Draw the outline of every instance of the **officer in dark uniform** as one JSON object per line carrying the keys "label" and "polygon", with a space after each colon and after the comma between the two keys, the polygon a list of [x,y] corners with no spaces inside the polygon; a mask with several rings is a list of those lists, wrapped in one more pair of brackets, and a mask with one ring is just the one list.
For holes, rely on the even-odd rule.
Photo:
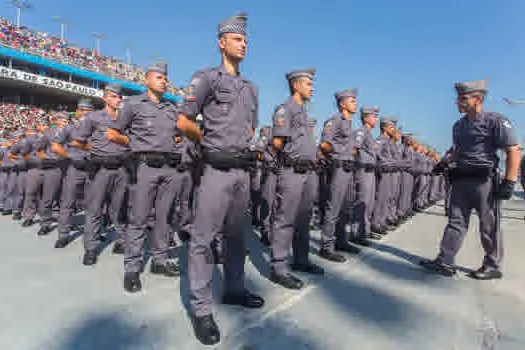
{"label": "officer in dark uniform", "polygon": [[273,129],[272,133],[274,150],[279,153],[282,163],[282,167],[279,172],[278,185],[278,193],[281,198],[276,209],[274,230],[272,234],[271,249],[271,263],[272,269],[270,279],[286,288],[299,289],[303,287],[303,283],[300,279],[289,273],[287,263],[290,248],[293,248],[293,259],[292,270],[316,274],[323,274],[325,270],[309,261],[309,224],[317,187],[316,166],[316,157],[317,149],[314,135],[310,131],[308,125],[308,116],[305,107],[311,97],[313,90],[312,85],[315,69],[303,69],[290,72],[285,76],[289,84],[291,96],[285,103],[277,107],[273,116]]}
{"label": "officer in dark uniform", "polygon": [[353,222],[353,210],[355,198],[355,154],[356,150],[355,135],[352,131],[352,116],[357,110],[356,97],[357,93],[356,88],[337,92],[335,97],[340,112],[326,121],[323,130],[320,148],[326,153],[330,153],[332,157],[332,178],[329,190],[330,192],[322,237],[322,247],[319,256],[334,262],[343,262],[347,259],[333,250],[339,250],[355,254],[360,252],[360,249],[348,244],[350,232],[344,229],[340,232],[336,232],[337,224],[345,215],[349,222]]}
{"label": "officer in dark uniform", "polygon": [[[244,286],[244,262],[245,258],[244,237],[247,221],[245,214],[249,204],[250,188],[249,169],[256,164],[257,152],[249,151],[250,142],[258,122],[258,92],[255,85],[239,74],[239,65],[244,58],[247,46],[246,35],[247,15],[243,14],[224,20],[218,27],[219,45],[222,56],[222,66],[206,69],[195,74],[190,85],[189,93],[177,121],[178,129],[199,143],[203,152],[204,167],[202,182],[196,194],[196,211],[189,246],[188,272],[190,292],[191,317],[196,337],[203,343],[209,345],[217,343],[220,339],[220,332],[212,317],[212,287],[213,257],[211,243],[218,234],[222,233],[225,246],[224,282],[225,294],[222,299],[224,304],[238,305],[248,308],[261,308],[265,302],[262,298],[247,291]],[[203,133],[196,127],[195,118],[200,112],[203,117]]]}
{"label": "officer in dark uniform", "polygon": [[54,152],[62,157],[70,160],[66,173],[62,190],[60,206],[60,213],[58,238],[55,244],[55,248],[63,248],[67,246],[70,238],[69,233],[74,225],[74,217],[75,209],[80,207],[79,190],[84,199],[89,179],[88,168],[88,152],[83,149],[70,146],[73,141],[74,132],[80,124],[85,114],[93,111],[93,105],[90,99],[83,98],[79,101],[76,112],[77,117],[77,121],[68,125],[61,129],[58,139],[53,145]]}
{"label": "officer in dark uniform", "polygon": [[[476,81],[456,84],[459,112],[465,115],[453,125],[453,144],[451,156],[451,176],[452,180],[448,224],[445,229],[438,256],[435,260],[421,262],[426,268],[448,277],[455,274],[454,260],[461,246],[468,229],[471,211],[474,209],[479,217],[481,241],[486,254],[481,267],[469,276],[476,279],[495,279],[503,277],[500,268],[503,251],[499,221],[499,200],[511,198],[514,189],[520,160],[520,152],[512,126],[507,118],[498,113],[484,111],[482,105],[487,90],[485,81]],[[504,179],[500,181],[497,152],[500,148],[506,152],[506,170]]]}
{"label": "officer in dark uniform", "polygon": [[20,192],[18,188],[20,173],[24,166],[25,160],[19,156],[20,147],[25,137],[25,130],[22,129],[17,131],[12,134],[13,138],[13,143],[10,149],[8,157],[12,163],[12,168],[7,181],[6,196],[3,215],[6,216],[13,214],[13,211],[17,212],[21,211],[18,206],[20,202]]}
{"label": "officer in dark uniform", "polygon": [[[72,146],[90,153],[88,164],[88,169],[90,181],[86,194],[86,200],[84,234],[84,251],[83,264],[89,266],[96,265],[98,257],[101,239],[100,233],[101,229],[101,215],[107,201],[110,201],[107,207],[110,220],[115,226],[116,235],[115,246],[122,246],[124,242],[124,235],[125,227],[121,220],[125,205],[123,201],[126,193],[128,178],[126,170],[126,162],[129,158],[129,147],[111,142],[107,140],[108,129],[117,118],[119,108],[122,101],[122,95],[121,86],[117,84],[110,84],[105,87],[103,97],[105,104],[104,109],[86,114],[78,127],[74,130]],[[64,234],[62,239],[67,239]]]}
{"label": "officer in dark uniform", "polygon": [[26,136],[22,139],[15,145],[12,147],[11,151],[17,158],[17,165],[19,173],[18,176],[18,196],[17,201],[15,205],[13,216],[13,220],[20,220],[22,217],[22,211],[24,206],[25,198],[27,173],[28,171],[28,163],[26,159],[24,159],[20,153],[22,148],[22,146],[25,142],[26,137],[32,137],[36,135],[37,131],[36,127],[31,125],[28,128],[26,132]]}

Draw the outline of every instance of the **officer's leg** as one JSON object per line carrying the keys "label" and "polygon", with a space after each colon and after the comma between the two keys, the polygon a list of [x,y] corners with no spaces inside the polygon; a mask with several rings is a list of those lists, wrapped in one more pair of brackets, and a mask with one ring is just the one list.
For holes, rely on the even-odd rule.
{"label": "officer's leg", "polygon": [[4,215],[8,215],[12,214],[12,211],[14,207],[15,195],[17,192],[17,187],[16,189],[17,181],[17,174],[15,171],[11,171],[8,178],[7,182],[7,186],[5,198],[4,211]]}
{"label": "officer's leg", "polygon": [[152,234],[151,240],[152,264],[162,266],[166,265],[168,257],[169,240],[172,231],[170,218],[176,194],[181,185],[181,175],[174,169],[160,169],[162,172],[162,181],[158,184],[157,193],[155,201],[155,223]]}
{"label": "officer's leg", "polygon": [[[96,263],[96,257],[100,242],[100,222],[102,210],[102,207],[107,195],[108,186],[110,179],[110,174],[107,169],[101,168],[95,175],[92,180],[89,189],[86,194],[86,200],[84,234],[83,240],[84,244],[85,255],[88,255],[89,260],[94,260],[93,263]],[[88,263],[87,265],[93,265]]]}
{"label": "officer's leg", "polygon": [[61,170],[57,168],[43,170],[43,182],[42,205],[42,215],[40,224],[41,228],[38,234],[45,234],[49,233],[52,217],[52,207],[53,201],[58,192],[60,188],[61,174]]}
{"label": "officer's leg", "polygon": [[279,185],[281,200],[276,210],[275,223],[272,235],[271,248],[271,266],[276,275],[287,275],[288,271],[287,261],[290,248],[296,227],[296,220],[305,218],[298,218],[299,207],[302,199],[303,190],[305,190],[306,174],[300,174],[294,173],[292,169],[286,168],[281,170]]}
{"label": "officer's leg", "polygon": [[262,186],[262,197],[260,210],[261,224],[261,240],[264,242],[269,242],[271,240],[270,236],[272,224],[271,223],[273,215],[272,213],[274,210],[277,175],[273,172],[269,171]]}
{"label": "officer's leg", "polygon": [[503,256],[503,251],[502,236],[499,219],[496,212],[499,209],[493,195],[493,189],[492,180],[490,179],[485,183],[480,185],[477,189],[477,195],[475,201],[476,205],[475,208],[478,214],[481,239],[481,242],[485,252],[485,255],[483,263],[484,266],[493,267],[499,270]]}
{"label": "officer's leg", "polygon": [[238,295],[244,293],[244,273],[245,253],[244,236],[246,229],[246,219],[243,213],[249,202],[249,177],[247,172],[240,170],[235,170],[236,184],[234,191],[233,198],[226,214],[224,231],[225,247],[225,259],[224,270],[225,278],[224,282],[225,294],[231,294]]}
{"label": "officer's leg", "polygon": [[349,173],[344,172],[340,167],[334,170],[329,192],[329,194],[326,206],[326,211],[322,235],[322,251],[331,252],[335,249],[335,242],[336,226],[339,220],[341,211],[348,189]]}
{"label": "officer's leg", "polygon": [[[200,317],[212,314],[212,287],[213,255],[211,249],[211,243],[214,238],[222,229],[226,214],[235,199],[232,195],[236,178],[229,172],[224,172],[205,166],[202,182],[196,193],[196,209],[192,232],[189,243],[188,262],[188,275],[192,315]],[[243,215],[246,207],[242,211]]]}
{"label": "officer's leg", "polygon": [[310,265],[309,258],[309,245],[310,241],[309,224],[312,213],[312,207],[315,199],[317,183],[316,182],[316,174],[312,172],[302,176],[304,176],[304,182],[302,194],[297,213],[295,224],[296,229],[294,233],[292,246],[293,248],[293,256],[295,264],[304,265]]}
{"label": "officer's leg", "polygon": [[470,202],[470,198],[475,188],[473,188],[472,179],[466,178],[455,180],[452,188],[449,211],[448,223],[444,231],[443,237],[440,246],[440,251],[437,259],[448,265],[454,265],[455,258],[461,246],[468,229],[471,209]]}
{"label": "officer's leg", "polygon": [[21,218],[21,214],[25,201],[26,181],[27,175],[27,171],[21,171],[18,177],[18,195],[15,210],[16,212],[14,217],[13,218],[18,220]]}
{"label": "officer's leg", "polygon": [[154,201],[156,192],[158,177],[158,169],[151,168],[144,164],[140,164],[138,169],[137,178],[137,183],[133,187],[131,216],[125,236],[125,256],[124,261],[126,273],[139,273],[141,269],[141,261],[144,255],[145,250],[146,228],[148,220]]}
{"label": "officer's leg", "polygon": [[113,172],[112,178],[111,195],[109,200],[108,213],[111,221],[114,225],[116,235],[115,240],[115,244],[123,247],[125,230],[126,226],[123,220],[122,211],[122,207],[127,205],[124,203],[127,187],[127,174],[124,168],[121,168]]}
{"label": "officer's leg", "polygon": [[74,212],[76,192],[76,174],[78,170],[73,167],[74,166],[69,166],[63,188],[62,193],[60,208],[59,228],[58,233],[58,239],[65,241],[69,236],[74,218]]}
{"label": "officer's leg", "polygon": [[24,223],[28,223],[33,220],[35,216],[37,211],[38,199],[38,193],[41,182],[40,177],[40,169],[30,169],[27,174],[26,183],[26,196],[22,216],[24,220]]}
{"label": "officer's leg", "polygon": [[192,216],[192,212],[190,206],[190,202],[191,192],[193,188],[193,181],[192,177],[188,171],[184,171],[186,172],[180,174],[181,176],[181,189],[179,193],[179,231],[183,231],[183,234],[188,234],[191,230]]}

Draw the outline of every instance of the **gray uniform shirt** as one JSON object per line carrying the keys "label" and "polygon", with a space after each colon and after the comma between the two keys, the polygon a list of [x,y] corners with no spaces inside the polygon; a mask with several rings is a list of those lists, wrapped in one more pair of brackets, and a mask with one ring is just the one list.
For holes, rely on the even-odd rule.
{"label": "gray uniform shirt", "polygon": [[331,153],[333,159],[344,160],[354,160],[355,158],[353,152],[355,149],[355,133],[352,133],[352,125],[351,120],[346,120],[340,113],[325,121],[321,138],[321,141],[331,144]]}
{"label": "gray uniform shirt", "polygon": [[356,161],[359,165],[369,167],[375,167],[377,164],[377,153],[379,146],[373,138],[367,128],[363,127],[355,131],[356,149]]}
{"label": "gray uniform shirt", "polygon": [[171,153],[176,152],[177,144],[176,146],[175,137],[177,133],[176,126],[176,121],[178,114],[178,109],[171,101],[163,100],[157,104],[152,101],[145,93],[137,96],[133,96],[127,99],[119,113],[119,117],[111,123],[110,127],[128,134],[130,138],[130,144],[132,152],[156,152]]}
{"label": "gray uniform shirt", "polygon": [[85,115],[78,128],[73,132],[73,139],[84,144],[90,142],[92,146],[91,154],[101,157],[116,156],[120,156],[129,152],[129,147],[111,142],[107,139],[106,135],[108,128],[115,120],[104,110],[100,110]]}
{"label": "gray uniform shirt", "polygon": [[453,127],[453,145],[452,160],[455,164],[457,168],[470,168],[474,167],[494,169],[498,167],[499,160],[497,156],[497,150],[516,145],[517,141],[511,124],[504,116],[498,113],[481,111],[477,114],[476,119],[472,122],[465,116],[456,122]]}
{"label": "gray uniform shirt", "polygon": [[273,116],[273,137],[283,137],[286,142],[282,151],[284,155],[291,159],[299,159],[303,160],[316,161],[316,156],[317,150],[315,136],[312,132],[308,124],[308,116],[302,105],[297,104],[291,96],[284,104],[277,107]]}
{"label": "gray uniform shirt", "polygon": [[75,139],[73,138],[76,128],[76,124],[71,124],[61,129],[57,142],[65,147],[66,151],[68,152],[68,156],[71,160],[78,161],[82,161],[86,159],[88,152],[82,149],[70,146],[70,143]]}
{"label": "gray uniform shirt", "polygon": [[203,138],[201,142],[204,151],[217,151],[237,153],[245,151],[250,145],[252,129],[258,128],[258,92],[254,84],[240,75],[234,77],[227,73],[223,66],[220,66],[198,72],[194,75],[190,87],[190,92],[185,101],[181,106],[181,113],[193,120],[201,112],[203,119]]}

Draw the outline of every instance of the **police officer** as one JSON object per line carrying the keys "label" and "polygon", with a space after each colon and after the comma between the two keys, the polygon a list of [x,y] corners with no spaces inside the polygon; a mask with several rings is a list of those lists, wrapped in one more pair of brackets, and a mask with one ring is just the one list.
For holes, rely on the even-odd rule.
{"label": "police officer", "polygon": [[[391,183],[393,166],[395,162],[392,150],[392,143],[391,139],[393,130],[395,125],[395,120],[387,117],[380,117],[380,136],[375,140],[378,147],[377,158],[378,156],[378,170],[376,174],[377,178],[377,195],[373,210],[371,227],[373,232],[382,235],[387,234],[387,230],[392,228],[387,225],[387,218],[389,210],[389,199],[393,189]],[[380,236],[371,235],[371,238],[380,238]]]}
{"label": "police officer", "polygon": [[375,174],[378,162],[378,154],[379,144],[375,141],[371,135],[371,130],[377,126],[377,118],[380,111],[379,107],[361,107],[361,121],[364,126],[356,131],[356,184],[357,192],[355,209],[356,231],[356,235],[351,241],[366,246],[371,244],[368,240],[371,236],[371,225],[370,223],[374,207],[376,188],[376,179]]}
{"label": "police officer", "polygon": [[[222,57],[222,66],[206,69],[195,74],[190,85],[189,93],[177,121],[178,129],[201,144],[205,164],[201,184],[196,194],[196,208],[194,222],[189,245],[188,273],[190,294],[191,318],[196,336],[202,343],[210,345],[220,341],[220,332],[212,317],[212,288],[213,256],[210,244],[218,234],[222,233],[225,246],[224,283],[225,293],[221,301],[226,304],[238,305],[248,308],[261,308],[265,302],[262,298],[247,291],[244,286],[244,233],[247,221],[245,215],[249,203],[250,189],[249,168],[254,165],[257,158],[257,152],[250,152],[248,148],[258,122],[258,93],[256,87],[239,73],[239,65],[244,58],[247,46],[246,35],[246,15],[242,14],[230,18],[220,23],[218,28],[219,46]],[[195,119],[200,112],[203,117],[203,135],[196,126]]]}
{"label": "police officer", "polygon": [[260,227],[261,241],[264,245],[269,246],[270,244],[274,218],[276,200],[277,182],[277,175],[279,167],[277,155],[274,151],[270,141],[272,140],[272,129],[268,126],[266,134],[266,146],[263,155],[262,169],[261,190],[261,202],[259,210],[259,215],[261,223]]}
{"label": "police officer", "polygon": [[93,112],[93,105],[91,99],[83,98],[78,102],[76,113],[77,121],[62,128],[57,141],[53,145],[54,152],[63,158],[67,158],[71,161],[67,169],[64,184],[62,191],[60,205],[60,212],[58,238],[55,244],[55,248],[63,248],[68,245],[70,238],[69,233],[74,225],[74,214],[76,208],[81,207],[79,198],[76,198],[80,195],[84,197],[87,189],[88,177],[88,153],[83,149],[70,146],[73,141],[73,135],[76,129],[80,125],[85,113]]}
{"label": "police officer", "polygon": [[309,130],[306,106],[311,97],[313,90],[312,84],[316,69],[302,69],[290,72],[286,76],[289,86],[291,95],[285,103],[277,107],[273,116],[273,148],[278,152],[282,162],[278,180],[278,193],[281,199],[276,209],[274,230],[272,234],[271,249],[271,274],[270,278],[273,282],[290,289],[299,289],[303,287],[303,282],[295,276],[289,273],[287,262],[290,248],[293,248],[293,259],[292,270],[316,274],[323,274],[325,270],[309,261],[309,224],[317,187],[316,168],[316,155],[317,149],[314,135]]}
{"label": "police officer", "polygon": [[[86,194],[86,200],[84,234],[84,250],[83,265],[88,266],[96,265],[98,256],[100,244],[101,216],[104,205],[109,197],[109,203],[107,207],[110,220],[115,226],[116,235],[115,246],[123,246],[125,227],[121,220],[122,211],[125,207],[123,201],[127,188],[128,177],[126,170],[126,162],[129,157],[129,147],[111,142],[107,140],[108,129],[117,118],[118,110],[122,101],[122,90],[119,84],[110,84],[105,87],[103,99],[106,106],[101,110],[86,114],[78,127],[74,130],[72,146],[82,150],[90,152],[88,167],[90,182]],[[65,233],[62,239],[66,239]]]}
{"label": "police officer", "polygon": [[25,141],[26,137],[31,137],[36,134],[37,130],[35,126],[32,125],[27,128],[26,134],[17,144],[12,147],[11,151],[14,156],[17,157],[18,179],[18,192],[17,201],[15,202],[15,206],[13,216],[13,220],[20,221],[22,217],[21,213],[24,206],[25,198],[26,186],[26,182],[28,167],[28,163],[26,159],[24,159],[20,153],[23,145]]}
{"label": "police officer", "polygon": [[6,196],[3,215],[6,216],[13,214],[13,211],[18,214],[20,211],[19,207],[20,201],[20,192],[18,187],[19,181],[20,173],[24,166],[25,160],[19,156],[20,147],[25,137],[25,130],[21,129],[13,133],[13,143],[10,149],[8,157],[12,163],[12,168],[7,181]]}
{"label": "police officer", "polygon": [[320,147],[326,153],[330,153],[333,159],[332,163],[333,167],[331,184],[329,189],[330,193],[327,208],[322,237],[322,247],[319,256],[334,262],[343,262],[347,259],[333,250],[338,250],[353,253],[359,253],[360,249],[348,244],[349,238],[348,231],[344,229],[340,232],[336,232],[337,223],[343,219],[339,216],[346,216],[349,222],[353,222],[353,213],[355,197],[355,154],[356,150],[355,135],[352,131],[352,116],[357,111],[356,96],[356,88],[337,92],[335,98],[340,112],[325,122]]}
{"label": "police officer", "polygon": [[[121,143],[120,139],[130,144],[133,153],[135,178],[134,191],[132,197],[132,208],[130,221],[126,232],[124,289],[129,292],[135,292],[141,289],[139,274],[145,253],[145,237],[149,214],[155,208],[155,219],[152,235],[152,262],[150,266],[151,273],[172,277],[181,275],[178,262],[169,259],[168,252],[170,239],[172,232],[171,225],[172,213],[175,197],[180,193],[185,177],[185,171],[180,172],[183,161],[181,152],[186,152],[185,146],[177,141],[180,136],[175,126],[178,109],[173,103],[163,98],[168,82],[168,68],[166,63],[156,63],[149,67],[146,77],[147,93],[127,98],[119,116],[110,129],[109,139],[114,142]],[[123,134],[129,134],[129,138]]]}
{"label": "police officer", "polygon": [[[437,258],[431,261],[421,261],[422,265],[435,272],[447,276],[455,275],[454,259],[460,248],[468,229],[470,214],[474,208],[479,218],[481,240],[485,253],[482,265],[478,270],[469,274],[472,278],[484,280],[502,278],[500,267],[503,251],[499,221],[499,200],[511,198],[515,184],[520,160],[520,153],[512,126],[506,118],[498,113],[484,111],[482,106],[487,89],[485,80],[456,84],[458,111],[465,115],[453,125],[453,144],[451,158],[451,171],[452,183],[449,212],[449,220],[444,232]],[[500,148],[506,152],[506,170],[504,179],[500,181],[497,152]]]}
{"label": "police officer", "polygon": [[69,115],[65,112],[61,112],[51,125],[49,129],[45,130],[42,136],[38,140],[36,144],[36,150],[37,156],[41,159],[40,168],[41,169],[40,176],[42,188],[42,195],[40,228],[37,234],[41,236],[46,235],[53,229],[51,228],[53,209],[53,201],[59,193],[62,179],[62,167],[64,164],[64,159],[52,151],[52,143],[57,139],[60,132],[60,123],[64,120],[69,120]]}
{"label": "police officer", "polygon": [[34,225],[34,218],[37,212],[39,196],[43,182],[43,171],[41,168],[42,159],[37,155],[36,147],[39,139],[43,137],[43,133],[48,129],[48,119],[43,119],[38,121],[36,126],[39,132],[29,135],[25,139],[21,147],[20,154],[27,162],[28,171],[26,177],[26,194],[22,214],[22,227],[28,227]]}

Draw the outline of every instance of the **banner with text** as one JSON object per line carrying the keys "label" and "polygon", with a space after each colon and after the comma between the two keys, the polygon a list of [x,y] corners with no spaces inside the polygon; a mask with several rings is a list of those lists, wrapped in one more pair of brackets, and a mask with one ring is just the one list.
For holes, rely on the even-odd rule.
{"label": "banner with text", "polygon": [[0,66],[0,79],[3,78],[19,81],[60,90],[84,96],[95,97],[103,97],[103,92],[102,90],[89,87],[56,79],[30,73],[10,68],[4,66]]}

